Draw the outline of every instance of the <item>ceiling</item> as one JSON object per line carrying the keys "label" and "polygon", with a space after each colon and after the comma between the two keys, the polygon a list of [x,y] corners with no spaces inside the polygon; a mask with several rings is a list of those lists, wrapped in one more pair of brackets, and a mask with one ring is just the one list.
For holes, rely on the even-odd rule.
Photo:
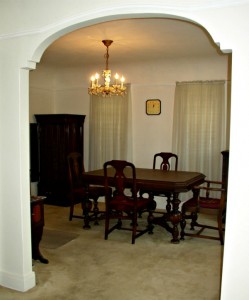
{"label": "ceiling", "polygon": [[47,65],[58,68],[80,66],[94,64],[104,64],[104,56],[106,49],[101,41],[104,39],[110,39],[114,41],[109,50],[110,57],[109,60],[110,64],[122,61],[122,62],[143,61],[159,59],[187,58],[191,57],[219,55],[219,50],[205,30],[198,26],[188,22],[174,19],[158,18],[147,18],[143,19],[125,19],[106,22],[95,25],[82,28],[72,32],[58,39],[46,49],[41,59],[41,65]]}

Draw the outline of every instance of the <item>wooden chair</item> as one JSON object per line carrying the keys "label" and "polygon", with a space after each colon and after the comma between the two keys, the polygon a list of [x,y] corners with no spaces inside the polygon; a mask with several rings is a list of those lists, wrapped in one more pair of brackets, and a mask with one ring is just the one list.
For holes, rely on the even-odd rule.
{"label": "wooden chair", "polygon": [[[176,154],[169,152],[160,152],[162,153],[157,153],[154,155],[153,162],[153,169],[157,169],[159,166],[159,169],[167,171],[172,170],[177,171],[178,165],[178,157]],[[156,203],[154,199],[155,196],[164,197],[168,198],[167,199],[167,203],[166,208],[169,213],[171,209],[171,193],[166,193],[163,191],[154,192],[142,188],[141,187],[140,192],[141,197],[143,194],[147,193],[153,202],[156,209]],[[141,217],[141,213],[140,211],[140,215]]]}
{"label": "wooden chair", "polygon": [[[67,156],[68,168],[68,174],[70,186],[70,208],[69,219],[71,222],[72,218],[79,218],[84,219],[87,211],[87,218],[88,216],[87,225],[88,227],[88,221],[94,220],[94,224],[98,225],[98,221],[102,212],[98,209],[98,198],[105,195],[105,187],[101,186],[90,185],[89,187],[83,182],[82,177],[83,172],[85,172],[84,168],[83,159],[81,154],[76,152],[72,152]],[[74,205],[80,203],[82,204],[83,215],[74,215]]]}
{"label": "wooden chair", "polygon": [[[107,240],[110,233],[115,229],[132,231],[132,244],[135,244],[135,239],[147,232],[152,233],[153,228],[152,224],[151,201],[149,198],[137,197],[136,176],[136,170],[134,165],[129,162],[121,160],[113,160],[107,162],[104,164],[105,196],[106,211],[105,228],[105,239]],[[143,209],[149,212],[148,219],[148,226],[144,229],[138,229],[137,216],[139,210]],[[122,220],[131,220],[131,224],[125,227],[123,224]],[[127,185],[127,179],[126,174],[130,174],[132,182]],[[110,219],[115,219],[118,221],[112,226],[110,226]],[[113,192],[110,192],[109,186],[113,186]]]}
{"label": "wooden chair", "polygon": [[[161,161],[159,161],[160,165],[160,169],[163,170],[173,170],[177,171],[178,165],[178,157],[176,154],[169,152],[162,152],[154,155],[153,164],[153,169],[156,169],[156,164],[157,164],[159,159],[161,159]],[[174,164],[174,168],[171,167],[172,164]],[[173,157],[174,161],[172,159]]]}
{"label": "wooden chair", "polygon": [[[184,239],[184,236],[188,236],[211,239],[219,240],[222,246],[224,243],[224,233],[223,214],[225,210],[226,204],[226,191],[223,187],[223,183],[219,181],[214,181],[206,180],[204,184],[198,187],[193,190],[193,197],[182,205],[182,210],[181,233],[181,239]],[[198,213],[201,212],[204,214],[211,211],[217,215],[217,226],[211,226],[207,224],[201,224],[197,222],[198,217]],[[191,219],[190,228],[191,230],[195,230],[195,226],[200,228],[197,232],[193,233],[185,233],[186,219]],[[205,235],[201,233],[206,229],[213,229],[218,231],[219,236]],[[204,195],[201,194],[203,190],[204,191]]]}

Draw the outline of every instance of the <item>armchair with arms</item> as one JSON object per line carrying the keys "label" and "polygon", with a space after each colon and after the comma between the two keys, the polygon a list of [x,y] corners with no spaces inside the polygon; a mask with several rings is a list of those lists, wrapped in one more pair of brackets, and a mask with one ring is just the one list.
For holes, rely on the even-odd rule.
{"label": "armchair with arms", "polygon": [[[195,188],[193,192],[193,197],[182,205],[181,237],[181,239],[184,239],[184,236],[188,236],[211,239],[219,240],[222,246],[224,243],[224,221],[223,214],[225,210],[226,206],[226,191],[223,187],[223,183],[219,181],[206,180],[204,184]],[[200,212],[204,214],[212,212],[216,215],[217,222],[216,226],[201,223],[197,222],[198,216]],[[191,219],[190,229],[194,231],[196,226],[200,228],[197,232],[189,233],[185,233],[186,220]],[[218,231],[218,237],[210,234],[203,234],[204,229],[212,229]],[[205,191],[202,195],[201,191]]]}

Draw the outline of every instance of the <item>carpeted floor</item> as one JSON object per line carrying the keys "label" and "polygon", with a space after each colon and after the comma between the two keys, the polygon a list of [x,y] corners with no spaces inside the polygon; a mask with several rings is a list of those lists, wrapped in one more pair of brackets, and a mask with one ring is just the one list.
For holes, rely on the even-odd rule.
{"label": "carpeted floor", "polygon": [[53,249],[59,248],[60,247],[68,243],[74,239],[75,239],[80,235],[71,232],[59,231],[57,230],[44,228],[43,232],[43,236],[42,240],[40,244],[40,248]]}
{"label": "carpeted floor", "polygon": [[[219,300],[220,282],[223,248],[218,241],[208,240],[188,237],[176,245],[170,243],[171,235],[161,227],[156,226],[153,235],[146,234],[136,240],[136,245],[131,245],[131,232],[114,231],[105,242],[104,237],[104,221],[101,221],[99,226],[94,226],[89,230],[82,230],[82,220],[78,219],[68,220],[68,208],[45,205],[45,224],[43,240],[40,248],[42,253],[50,262],[46,265],[35,260],[33,268],[36,274],[37,285],[32,289],[24,293],[19,292],[0,287],[0,299],[7,300],[29,299],[36,300],[74,299],[87,300],[182,300]],[[60,233],[58,240],[63,241],[56,245],[47,236],[52,233]],[[213,223],[213,215],[207,220]],[[80,207],[78,207],[79,214],[81,212]]]}

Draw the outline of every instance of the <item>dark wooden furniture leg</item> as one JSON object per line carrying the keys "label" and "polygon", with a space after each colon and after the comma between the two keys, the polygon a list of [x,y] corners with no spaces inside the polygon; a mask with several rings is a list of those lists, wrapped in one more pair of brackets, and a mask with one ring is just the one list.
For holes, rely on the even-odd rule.
{"label": "dark wooden furniture leg", "polygon": [[[195,227],[198,217],[197,210],[198,204],[197,206],[199,194],[200,193],[199,189],[194,189],[192,190],[193,196],[193,202],[196,203],[196,207],[193,208],[191,212],[191,222],[190,224],[191,228],[189,229],[194,230],[194,225]],[[184,207],[183,205],[182,212],[181,220],[180,222],[181,230],[180,237],[181,235],[181,240],[184,240],[186,223],[186,217]]]}
{"label": "dark wooden furniture leg", "polygon": [[175,193],[177,192],[173,193],[172,207],[172,211],[170,214],[170,221],[172,224],[172,237],[173,237],[171,241],[173,243],[179,243],[179,235],[178,224],[180,223],[181,219],[181,212],[179,211],[179,207],[180,201],[178,197],[179,193]]}
{"label": "dark wooden furniture leg", "polygon": [[92,227],[89,224],[90,221],[89,212],[91,209],[91,205],[92,205],[90,200],[89,197],[89,186],[87,186],[86,189],[86,197],[84,197],[82,201],[83,201],[82,205],[83,209],[83,214],[84,220],[83,229],[89,229]]}
{"label": "dark wooden furniture leg", "polygon": [[34,260],[38,260],[42,263],[47,264],[49,261],[45,258],[43,256],[40,251],[39,246],[43,234],[44,220],[44,206],[43,202],[46,197],[42,197],[36,196],[38,197],[31,197],[31,219],[32,239],[32,257]]}

